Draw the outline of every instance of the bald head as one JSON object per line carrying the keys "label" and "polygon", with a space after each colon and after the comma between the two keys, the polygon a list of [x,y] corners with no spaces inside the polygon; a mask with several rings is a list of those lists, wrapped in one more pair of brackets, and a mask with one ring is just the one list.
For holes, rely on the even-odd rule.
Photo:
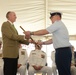
{"label": "bald head", "polygon": [[6,18],[13,23],[14,22],[16,21],[16,16],[15,12],[11,11],[8,11],[6,15]]}

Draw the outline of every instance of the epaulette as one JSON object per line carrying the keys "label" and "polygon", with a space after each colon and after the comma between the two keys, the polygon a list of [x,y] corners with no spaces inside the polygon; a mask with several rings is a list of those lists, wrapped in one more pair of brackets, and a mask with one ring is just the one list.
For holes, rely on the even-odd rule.
{"label": "epaulette", "polygon": [[36,50],[31,50],[34,51]]}
{"label": "epaulette", "polygon": [[44,51],[41,52],[46,53]]}

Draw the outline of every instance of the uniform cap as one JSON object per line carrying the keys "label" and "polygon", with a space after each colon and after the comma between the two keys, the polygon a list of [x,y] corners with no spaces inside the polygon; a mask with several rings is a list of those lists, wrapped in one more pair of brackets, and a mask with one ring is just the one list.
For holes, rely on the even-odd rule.
{"label": "uniform cap", "polygon": [[61,18],[61,13],[59,12],[52,12],[54,13],[50,13],[50,18],[56,15],[59,15]]}

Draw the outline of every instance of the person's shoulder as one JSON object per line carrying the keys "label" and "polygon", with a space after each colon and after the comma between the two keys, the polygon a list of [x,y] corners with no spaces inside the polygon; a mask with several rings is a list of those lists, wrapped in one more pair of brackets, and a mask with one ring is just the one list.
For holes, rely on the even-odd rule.
{"label": "person's shoulder", "polygon": [[35,52],[35,50],[30,51],[33,52]]}
{"label": "person's shoulder", "polygon": [[52,51],[51,54],[55,53],[55,51]]}
{"label": "person's shoulder", "polygon": [[2,23],[2,26],[5,26],[11,24],[7,21],[6,21]]}
{"label": "person's shoulder", "polygon": [[9,23],[10,22],[6,21],[1,24]]}
{"label": "person's shoulder", "polygon": [[19,49],[22,51],[28,51],[25,49]]}
{"label": "person's shoulder", "polygon": [[55,50],[54,50],[51,52],[55,52]]}
{"label": "person's shoulder", "polygon": [[56,21],[55,20],[54,25],[57,26],[59,28],[63,26],[64,23],[60,20]]}
{"label": "person's shoulder", "polygon": [[43,51],[41,51],[41,52],[47,54]]}
{"label": "person's shoulder", "polygon": [[57,20],[59,21],[55,21],[51,26],[55,26],[56,27],[60,26],[61,22],[61,20]]}
{"label": "person's shoulder", "polygon": [[33,50],[29,53],[32,55],[37,53],[35,51],[37,50]]}

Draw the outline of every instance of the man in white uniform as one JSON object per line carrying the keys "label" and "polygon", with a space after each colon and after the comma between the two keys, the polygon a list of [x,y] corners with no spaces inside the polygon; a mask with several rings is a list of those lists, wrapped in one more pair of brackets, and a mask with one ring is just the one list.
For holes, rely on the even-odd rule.
{"label": "man in white uniform", "polygon": [[30,37],[32,35],[38,35],[39,36],[47,34],[52,34],[52,39],[47,40],[43,42],[39,43],[40,44],[46,45],[54,43],[53,44],[53,45],[55,49],[56,53],[55,54],[55,60],[59,75],[71,75],[70,68],[71,63],[71,59],[72,55],[70,47],[71,45],[69,41],[69,34],[67,29],[65,25],[61,20],[62,18],[62,14],[59,12],[52,12],[54,13],[50,13],[50,19],[52,23],[50,26],[45,29],[43,29],[31,32],[29,31],[23,32],[27,35],[26,36]]}
{"label": "man in white uniform", "polygon": [[3,64],[2,53],[2,48],[1,50],[2,45],[2,41],[0,41],[0,75],[3,75]]}
{"label": "man in white uniform", "polygon": [[52,73],[53,75],[57,75],[57,69],[55,61],[55,51],[52,51],[51,53],[52,65]]}
{"label": "man in white uniform", "polygon": [[2,53],[0,53],[0,75],[3,75],[3,64]]}
{"label": "man in white uniform", "polygon": [[76,71],[75,62],[74,53],[74,49],[75,49],[73,45],[72,48],[72,56],[71,67],[71,75],[76,75]]}
{"label": "man in white uniform", "polygon": [[19,74],[20,72],[20,75],[26,75],[26,69],[27,71],[26,67],[27,69],[27,63],[28,55],[26,50],[21,48],[19,49],[19,53],[18,66],[18,70],[17,70]]}
{"label": "man in white uniform", "polygon": [[[47,75],[51,75],[52,73],[51,73],[51,68],[44,65],[47,63],[47,60],[46,60],[47,58],[46,58],[46,53],[44,51],[41,51],[41,48],[38,48],[38,46],[35,45],[35,50],[33,50],[31,51],[28,61],[30,66],[29,66],[28,75],[34,75],[34,73],[36,73],[39,72],[43,74],[46,74],[47,73]],[[41,47],[41,46],[40,46]]]}

